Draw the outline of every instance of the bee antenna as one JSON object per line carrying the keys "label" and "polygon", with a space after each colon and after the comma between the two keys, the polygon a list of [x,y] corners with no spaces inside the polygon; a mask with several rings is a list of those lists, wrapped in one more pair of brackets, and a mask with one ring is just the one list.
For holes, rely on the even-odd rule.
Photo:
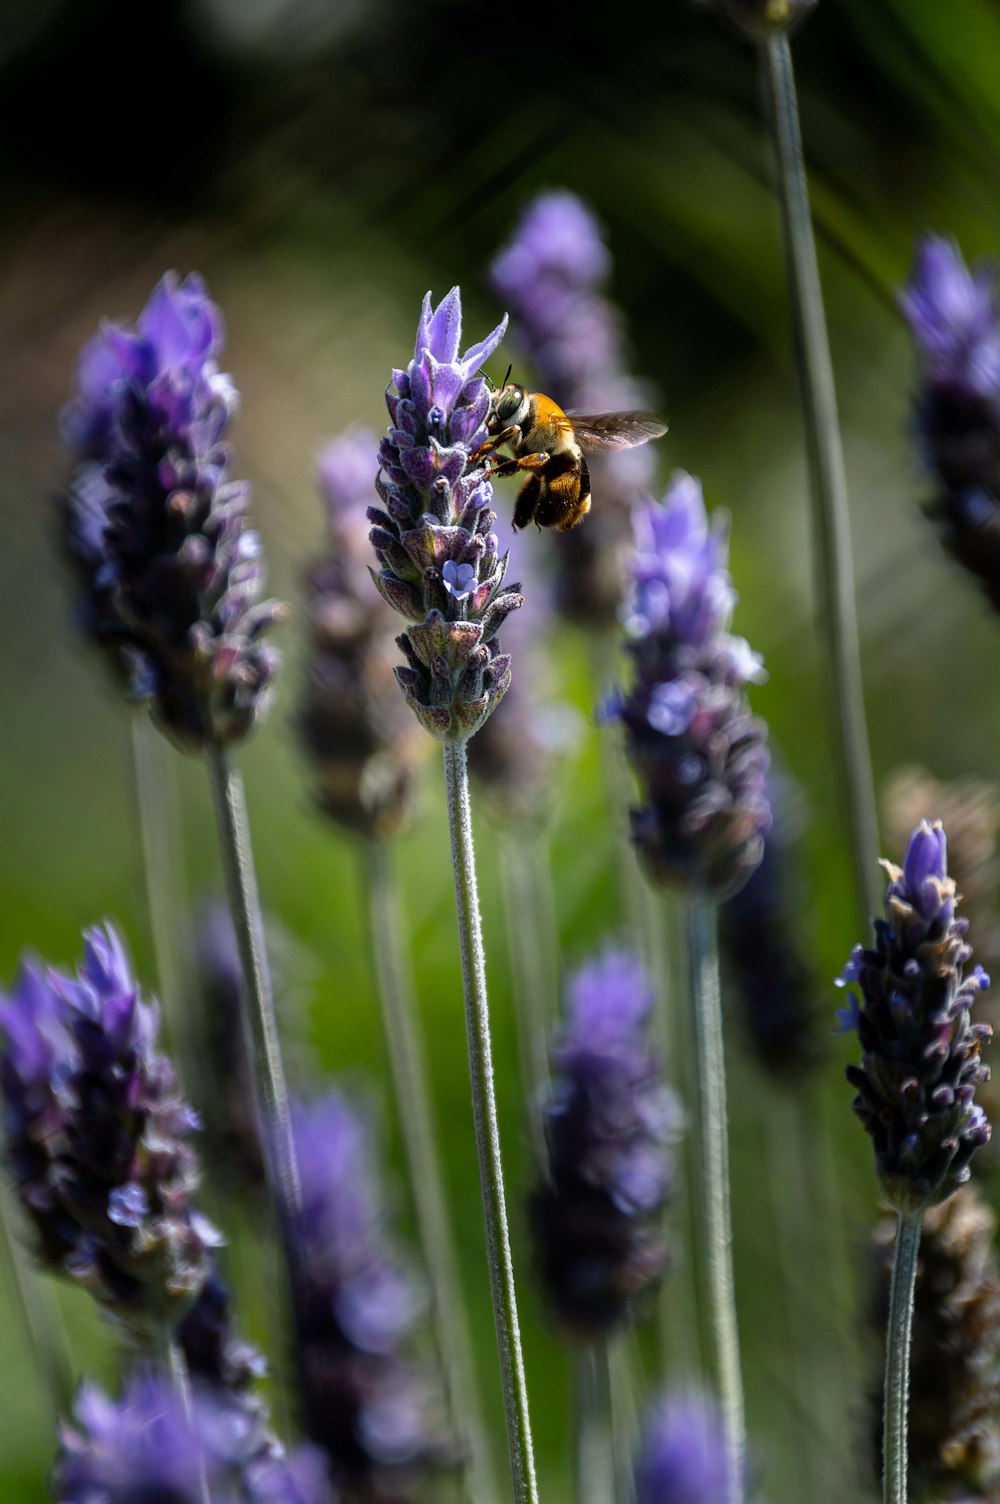
{"label": "bee antenna", "polygon": [[502,386],[506,387],[507,384],[512,371],[512,362],[508,367],[503,380]]}
{"label": "bee antenna", "polygon": [[491,392],[495,392],[497,389],[495,384],[488,374],[484,372],[483,374],[483,378]]}

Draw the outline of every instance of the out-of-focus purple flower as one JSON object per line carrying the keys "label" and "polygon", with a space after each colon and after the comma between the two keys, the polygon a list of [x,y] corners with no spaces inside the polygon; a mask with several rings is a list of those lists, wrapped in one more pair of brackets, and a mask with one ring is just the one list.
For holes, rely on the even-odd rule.
{"label": "out-of-focus purple flower", "polygon": [[504,336],[506,318],[487,338],[461,354],[461,298],[456,287],[436,307],[426,295],[419,323],[414,356],[406,370],[395,370],[386,397],[391,423],[379,451],[378,493],[385,507],[370,509],[371,539],[380,567],[373,577],[384,599],[412,623],[397,641],[409,662],[395,673],[407,700],[425,730],[445,741],[464,741],[477,730],[504,694],[510,679],[510,658],[498,652],[497,635],[507,615],[522,603],[518,588],[504,585],[508,556],[500,556],[486,462],[475,457],[486,439],[490,395],[479,369]]}
{"label": "out-of-focus purple flower", "polygon": [[653,1411],[648,1421],[636,1469],[636,1504],[728,1504],[731,1478],[724,1427],[718,1404],[698,1393],[665,1397]]}
{"label": "out-of-focus purple flower", "polygon": [[[628,377],[621,315],[605,295],[612,262],[598,222],[585,203],[567,190],[543,192],[526,209],[508,245],[498,253],[490,269],[491,282],[500,299],[511,310],[512,332],[543,391],[567,410],[608,411],[648,405],[649,397]],[[589,458],[594,494],[600,499],[584,525],[560,536],[554,554],[557,609],[579,626],[603,628],[613,625],[625,588],[631,507],[653,490],[656,458],[645,447],[626,452]]]}
{"label": "out-of-focus purple flower", "polygon": [[234,1326],[230,1293],[217,1274],[212,1273],[178,1325],[177,1338],[192,1381],[228,1397],[232,1402],[246,1404],[257,1414],[263,1413],[254,1385],[267,1371],[267,1364],[261,1353],[250,1343],[240,1338]]}
{"label": "out-of-focus purple flower", "polygon": [[681,471],[675,476],[662,505],[650,505],[635,514],[634,594],[628,621],[635,682],[605,709],[605,719],[619,719],[625,727],[628,756],[638,776],[644,802],[632,811],[632,836],[647,874],[655,883],[701,889],[719,899],[737,891],[759,864],[771,816],[767,793],[766,728],[749,713],[745,683],[762,678],[762,660],[727,630],[735,596],[726,567],[726,545],[723,530],[709,526],[699,483]]}
{"label": "out-of-focus purple flower", "polygon": [[859,990],[841,1016],[844,1026],[857,1032],[863,1053],[862,1065],[847,1067],[847,1078],[857,1091],[853,1108],[874,1140],[877,1174],[886,1197],[897,1211],[908,1217],[943,1200],[969,1178],[971,1154],[991,1136],[984,1110],[974,1102],[975,1089],[990,1074],[979,1058],[993,1031],[988,1024],[971,1022],[971,1010],[990,980],[979,965],[965,978],[962,970],[973,954],[965,939],[967,921],[954,918],[955,886],[947,871],[944,827],[923,821],[913,830],[902,868],[884,862],[889,879],[885,899],[885,919],[876,919],[874,949],[855,948],[839,984]]}
{"label": "out-of-focus purple flower", "polygon": [[409,816],[421,736],[400,699],[394,676],[396,617],[371,588],[368,512],[375,497],[378,438],[366,429],[349,431],[327,445],[319,458],[319,480],[326,511],[327,550],[307,571],[309,647],[305,688],[298,721],[302,744],[315,776],[316,797],[321,809],[340,825],[378,839],[394,835]]}
{"label": "out-of-focus purple flower", "polygon": [[341,1096],[332,1093],[309,1105],[294,1108],[293,1122],[301,1182],[301,1211],[292,1235],[296,1252],[292,1293],[303,1431],[326,1455],[331,1483],[340,1497],[364,1504],[406,1504],[442,1457],[440,1441],[433,1433],[427,1385],[405,1356],[405,1349],[414,1332],[421,1307],[413,1283],[391,1252],[371,1156],[368,1126]]}
{"label": "out-of-focus purple flower", "polygon": [[970,273],[953,241],[930,235],[919,243],[913,274],[899,300],[921,358],[921,378],[915,405],[916,426],[925,465],[939,488],[927,511],[940,525],[945,548],[978,579],[995,609],[1000,610],[1000,314],[994,265],[984,262]]}
{"label": "out-of-focus purple flower", "polygon": [[308,1447],[289,1459],[261,1425],[246,1412],[196,1388],[189,1410],[167,1381],[141,1370],[130,1382],[121,1400],[114,1402],[95,1387],[84,1387],[77,1402],[75,1423],[63,1428],[53,1490],[57,1504],[180,1504],[204,1504],[207,1492],[213,1504],[331,1504],[331,1496],[316,1457]]}
{"label": "out-of-focus purple flower", "polygon": [[566,1020],[552,1055],[552,1083],[542,1117],[547,1156],[546,1178],[532,1196],[531,1213],[538,1265],[548,1303],[559,1321],[586,1340],[615,1326],[653,1286],[663,1271],[667,1251],[660,1219],[673,1182],[675,1145],[681,1130],[681,1113],[647,1040],[653,992],[641,964],[627,952],[611,952],[581,969],[570,983]]}
{"label": "out-of-focus purple flower", "polygon": [[84,959],[75,978],[25,961],[11,994],[0,1003],[4,1048],[0,1061],[7,1160],[36,1237],[38,1255],[46,1265],[89,1288],[97,1299],[139,1329],[155,1329],[176,1320],[204,1284],[219,1235],[191,1204],[199,1175],[189,1139],[197,1119],[179,1094],[171,1062],[156,1052],[157,1010],[143,1002],[118,933],[109,925],[86,931]]}
{"label": "out-of-focus purple flower", "polygon": [[247,522],[248,487],[228,479],[229,453],[222,439],[237,398],[229,378],[219,373],[216,359],[222,343],[221,319],[198,276],[179,281],[169,273],[154,291],[134,330],[107,324],[84,350],[78,370],[76,395],[64,414],[64,434],[76,464],[61,505],[63,542],[77,575],[83,626],[128,673],[133,698],[147,700],[159,725],[178,745],[197,752],[211,742],[228,743],[244,737],[265,708],[278,658],[262,637],[283,612],[276,602],[260,602],[265,573],[260,538]]}

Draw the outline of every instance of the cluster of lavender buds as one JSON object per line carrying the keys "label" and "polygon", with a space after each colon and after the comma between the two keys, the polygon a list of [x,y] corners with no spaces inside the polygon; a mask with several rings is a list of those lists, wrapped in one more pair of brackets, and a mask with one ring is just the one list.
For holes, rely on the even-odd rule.
{"label": "cluster of lavender buds", "polygon": [[154,1333],[175,1322],[205,1283],[219,1235],[191,1205],[198,1169],[189,1138],[197,1120],[178,1092],[171,1062],[156,1051],[158,1010],[143,1001],[118,934],[110,925],[86,932],[84,960],[74,978],[25,960],[12,992],[0,1005],[0,1027],[6,1037],[0,1067],[7,1162],[34,1231],[39,1260],[89,1289],[98,1300],[141,1332]]}
{"label": "cluster of lavender buds", "polygon": [[278,656],[261,638],[284,611],[276,602],[260,602],[265,570],[259,536],[247,523],[248,486],[228,479],[229,455],[223,439],[237,394],[215,363],[222,343],[221,319],[198,277],[179,282],[169,273],[156,288],[134,330],[108,324],[84,350],[79,366],[77,392],[64,417],[65,436],[76,465],[61,506],[63,542],[76,572],[84,626],[126,672],[133,698],[148,702],[158,724],[177,745],[192,752],[237,741],[246,735],[265,708]]}
{"label": "cluster of lavender buds", "polygon": [[719,936],[725,967],[732,977],[744,1032],[762,1069],[776,1080],[801,1086],[820,1054],[817,1036],[817,985],[802,937],[795,896],[803,888],[796,847],[800,836],[802,795],[787,777],[773,776],[768,781],[768,796],[774,817],[760,864],[740,890],[719,909]]}
{"label": "cluster of lavender buds", "polygon": [[265,1430],[240,1411],[197,1389],[188,1406],[163,1379],[142,1370],[132,1378],[121,1400],[115,1403],[95,1387],[84,1388],[77,1402],[75,1424],[64,1428],[53,1493],[57,1504],[136,1504],[154,1500],[162,1504],[244,1504],[332,1504],[319,1456],[307,1447],[288,1458]]}
{"label": "cluster of lavender buds", "polygon": [[[621,316],[604,293],[611,271],[610,256],[596,220],[585,204],[569,191],[544,192],[528,207],[508,245],[496,255],[490,270],[492,286],[511,312],[512,330],[543,391],[565,409],[595,411],[634,408],[648,398],[627,375]],[[656,462],[650,449],[640,448],[588,460],[600,502],[583,525],[561,536],[554,561],[556,601],[562,614],[579,625],[602,628],[613,624],[625,589],[630,509],[652,489]]]}
{"label": "cluster of lavender buds", "polygon": [[552,1080],[542,1114],[546,1154],[545,1177],[533,1195],[530,1210],[538,1268],[549,1308],[570,1333],[585,1341],[604,1334],[631,1312],[661,1277],[668,1251],[661,1221],[674,1176],[673,1147],[681,1131],[681,1108],[664,1084],[661,1068],[647,1041],[654,994],[641,964],[628,953],[612,952],[582,968],[570,982],[566,1019],[552,1054]]}
{"label": "cluster of lavender buds", "polygon": [[847,1078],[857,1091],[854,1109],[874,1141],[878,1176],[887,1201],[903,1216],[911,1216],[945,1199],[970,1177],[969,1163],[976,1148],[989,1141],[990,1126],[982,1108],[973,1101],[976,1089],[990,1074],[979,1058],[993,1031],[988,1024],[971,1022],[971,1010],[990,980],[979,965],[965,978],[962,970],[973,954],[965,939],[967,921],[955,918],[955,881],[948,875],[946,838],[942,825],[921,821],[911,836],[902,867],[884,863],[889,880],[885,896],[885,919],[875,920],[875,948],[856,946],[838,984],[858,988],[840,1014],[842,1031],[856,1030],[863,1051],[862,1065],[847,1067]]}
{"label": "cluster of lavender buds", "polygon": [[606,719],[619,718],[625,727],[628,755],[639,781],[644,802],[631,812],[633,840],[650,881],[699,891],[719,901],[737,891],[759,864],[771,818],[767,794],[768,757],[765,726],[750,713],[744,686],[762,677],[761,662],[744,641],[728,634],[728,623],[736,597],[726,567],[727,543],[723,526],[709,526],[699,481],[678,471],[662,503],[645,506],[634,513],[633,596],[627,626],[635,682],[606,708]]}
{"label": "cluster of lavender buds", "polygon": [[938,490],[928,509],[940,527],[945,548],[977,578],[994,608],[1000,610],[1000,306],[997,299],[995,268],[988,262],[969,272],[955,243],[938,237],[926,237],[919,246],[910,283],[900,298],[921,359],[921,378],[916,400],[915,421],[924,463]]}
{"label": "cluster of lavender buds", "polygon": [[324,448],[319,461],[319,483],[325,505],[327,550],[309,569],[306,577],[310,647],[305,688],[299,716],[300,737],[314,773],[316,798],[321,810],[339,824],[371,838],[385,838],[397,832],[410,812],[420,735],[401,703],[392,670],[395,616],[371,589],[368,511],[374,499],[378,439],[365,429],[347,432]]}
{"label": "cluster of lavender buds", "polygon": [[647,1423],[635,1473],[636,1504],[725,1504],[731,1496],[731,1481],[726,1440],[720,1412],[715,1402],[702,1395],[693,1393],[666,1398],[654,1409]]}
{"label": "cluster of lavender buds", "polygon": [[245,1404],[257,1415],[263,1414],[263,1404],[255,1390],[256,1382],[267,1373],[267,1364],[259,1350],[238,1335],[233,1321],[230,1292],[214,1271],[209,1276],[195,1300],[185,1313],[177,1328],[177,1338],[191,1382],[226,1396],[231,1402]]}
{"label": "cluster of lavender buds", "polygon": [[696,0],[704,7],[715,11],[741,31],[753,37],[764,37],[787,31],[805,18],[815,5],[816,0]]}
{"label": "cluster of lavender buds", "polygon": [[340,1498],[358,1504],[406,1504],[443,1456],[440,1438],[435,1435],[426,1383],[403,1353],[416,1328],[420,1305],[414,1284],[392,1255],[370,1155],[368,1126],[341,1096],[333,1094],[292,1111],[301,1184],[301,1207],[297,1226],[292,1229],[296,1252],[292,1291],[303,1432],[325,1453],[332,1485]]}
{"label": "cluster of lavender buds", "polygon": [[461,307],[459,289],[454,287],[435,309],[426,295],[419,323],[414,356],[406,370],[395,370],[385,397],[392,424],[380,447],[376,487],[384,508],[370,508],[371,539],[380,567],[372,577],[385,600],[412,623],[397,640],[408,661],[395,674],[408,702],[424,728],[442,741],[463,742],[480,727],[504,694],[510,680],[510,659],[498,651],[497,635],[507,615],[522,604],[518,588],[504,585],[508,556],[500,556],[487,462],[479,453],[486,440],[490,396],[485,380],[476,373],[504,336],[506,319],[482,341],[461,354]]}

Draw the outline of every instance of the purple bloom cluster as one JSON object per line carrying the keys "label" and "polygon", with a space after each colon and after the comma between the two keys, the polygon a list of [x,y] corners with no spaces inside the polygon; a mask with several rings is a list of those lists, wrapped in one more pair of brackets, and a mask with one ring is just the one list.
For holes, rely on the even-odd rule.
{"label": "purple bloom cluster", "polygon": [[972,1153],[990,1138],[990,1125],[973,1094],[990,1073],[979,1057],[993,1030],[988,1024],[970,1022],[971,1009],[990,981],[979,965],[965,978],[962,970],[973,954],[965,939],[967,921],[955,918],[956,888],[947,871],[945,832],[940,825],[922,821],[912,833],[902,868],[884,863],[889,879],[885,899],[885,919],[875,920],[875,948],[856,946],[838,984],[859,989],[861,1002],[853,991],[840,1015],[842,1030],[856,1030],[863,1052],[862,1065],[847,1067],[847,1078],[857,1091],[853,1108],[874,1140],[878,1176],[887,1199],[902,1215],[912,1215],[943,1200],[969,1178]]}
{"label": "purple bloom cluster", "polygon": [[140,1371],[130,1382],[121,1400],[115,1403],[94,1386],[83,1389],[77,1403],[75,1424],[64,1428],[55,1478],[56,1504],[203,1504],[207,1496],[215,1504],[330,1504],[331,1495],[324,1479],[321,1459],[309,1447],[288,1458],[263,1427],[243,1410],[196,1389],[190,1412],[171,1386],[150,1372]]}
{"label": "purple bloom cluster", "polygon": [[654,1410],[648,1421],[636,1470],[636,1504],[727,1504],[731,1493],[728,1454],[722,1418],[716,1403],[697,1393],[665,1398]]}
{"label": "purple bloom cluster", "polygon": [[420,1312],[415,1287],[389,1249],[384,1216],[371,1161],[368,1126],[341,1096],[332,1093],[309,1105],[294,1108],[293,1123],[301,1181],[301,1213],[292,1234],[297,1249],[292,1290],[303,1431],[326,1455],[331,1482],[339,1497],[362,1504],[406,1504],[441,1456],[439,1443],[433,1438],[427,1392],[421,1376],[403,1354]]}
{"label": "purple bloom cluster", "polygon": [[250,1343],[239,1337],[233,1321],[230,1293],[217,1274],[212,1272],[177,1327],[177,1338],[192,1382],[224,1395],[232,1402],[245,1404],[256,1415],[264,1414],[263,1404],[255,1390],[256,1381],[266,1375],[267,1365],[262,1354]]}
{"label": "purple bloom cluster", "polygon": [[[381,839],[395,833],[408,816],[412,800],[418,733],[400,700],[393,676],[394,615],[371,590],[368,511],[375,497],[377,437],[365,429],[345,433],[326,447],[319,459],[319,482],[326,509],[327,550],[310,568],[307,577],[310,648],[305,689],[299,716],[299,734],[315,775],[317,803],[339,825]],[[448,563],[442,575],[446,590],[453,575]]]}
{"label": "purple bloom cluster", "polygon": [[919,244],[913,275],[900,300],[921,357],[921,380],[916,403],[916,421],[924,462],[939,490],[928,510],[941,527],[944,547],[978,579],[995,609],[1000,610],[1000,314],[994,265],[984,262],[970,273],[953,241],[929,236]]}
{"label": "purple bloom cluster", "polygon": [[585,1341],[619,1322],[661,1276],[667,1254],[660,1218],[674,1179],[673,1148],[681,1129],[680,1107],[664,1084],[660,1065],[647,1042],[653,994],[642,965],[628,953],[611,952],[581,969],[570,983],[566,1020],[552,1055],[552,1084],[542,1117],[547,1154],[546,1177],[531,1199],[531,1214],[537,1261],[548,1303],[559,1320]]}
{"label": "purple bloom cluster", "polygon": [[[509,244],[498,253],[491,266],[491,285],[511,312],[512,330],[543,391],[566,409],[597,411],[633,408],[647,399],[626,373],[624,338],[620,314],[605,294],[612,263],[598,223],[587,205],[566,190],[542,193],[528,206]],[[600,500],[585,525],[560,536],[555,558],[557,605],[570,620],[585,626],[612,624],[624,593],[630,510],[653,486],[656,462],[650,449],[642,448],[589,459],[594,489]]]}
{"label": "purple bloom cluster", "polygon": [[85,349],[79,365],[76,396],[65,413],[64,432],[77,464],[62,505],[64,543],[78,577],[84,626],[127,673],[133,697],[148,701],[159,726],[181,747],[196,751],[211,743],[227,744],[245,736],[265,708],[278,659],[261,638],[283,612],[276,602],[260,602],[265,569],[259,536],[247,523],[248,486],[228,479],[229,454],[223,439],[237,396],[216,365],[222,342],[221,319],[198,277],[179,282],[169,273],[159,284],[133,330],[107,324]]}
{"label": "purple bloom cluster", "polygon": [[726,536],[721,526],[709,526],[699,481],[678,471],[663,502],[639,509],[634,517],[633,598],[628,625],[635,683],[607,711],[625,726],[628,753],[646,801],[632,812],[632,836],[647,874],[653,882],[701,889],[720,899],[738,890],[760,862],[770,815],[767,793],[766,729],[749,711],[744,686],[761,676],[761,662],[744,640],[729,635],[728,624],[735,596],[726,567]]}
{"label": "purple bloom cluster", "polygon": [[490,394],[479,369],[504,336],[506,318],[490,335],[461,355],[461,308],[459,290],[455,287],[435,309],[426,295],[418,327],[414,357],[405,371],[395,370],[385,397],[392,422],[379,450],[380,471],[375,484],[384,507],[370,509],[371,541],[380,564],[374,580],[384,598],[412,624],[397,640],[408,661],[395,674],[420,723],[433,735],[446,741],[464,741],[477,730],[504,694],[510,679],[510,658],[498,652],[497,635],[507,615],[522,603],[517,587],[503,586],[508,556],[500,556],[486,462],[475,457],[486,439]]}
{"label": "purple bloom cluster", "polygon": [[143,1001],[117,932],[109,925],[86,932],[84,960],[75,978],[25,960],[12,992],[0,1005],[0,1027],[5,1037],[0,1072],[7,1157],[43,1263],[91,1289],[96,1298],[140,1330],[151,1330],[176,1321],[204,1284],[219,1235],[191,1206],[198,1170],[189,1138],[197,1119],[178,1093],[172,1065],[156,1051],[157,1010]]}

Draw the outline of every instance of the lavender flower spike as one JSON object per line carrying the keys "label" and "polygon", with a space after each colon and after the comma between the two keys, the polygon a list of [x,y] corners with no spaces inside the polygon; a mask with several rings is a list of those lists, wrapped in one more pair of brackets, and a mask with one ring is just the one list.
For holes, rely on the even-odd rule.
{"label": "lavender flower spike", "polygon": [[635,670],[634,684],[607,712],[624,724],[628,755],[638,777],[645,802],[632,811],[632,835],[646,873],[654,883],[700,890],[717,901],[737,891],[760,861],[770,818],[766,781],[768,762],[765,727],[750,714],[744,685],[763,676],[761,662],[744,641],[728,634],[729,618],[736,598],[726,566],[727,544],[723,526],[709,525],[699,481],[678,471],[662,503],[639,509],[634,517],[635,549],[631,567],[633,586],[628,648]]}
{"label": "lavender flower spike", "polygon": [[582,968],[571,981],[566,1020],[552,1058],[552,1083],[543,1118],[548,1174],[532,1198],[531,1211],[537,1258],[548,1302],[559,1320],[585,1341],[608,1332],[651,1290],[663,1271],[667,1247],[660,1221],[673,1181],[673,1147],[681,1132],[681,1109],[666,1085],[647,1038],[654,997],[641,962],[625,952],[611,952]]}
{"label": "lavender flower spike", "polygon": [[727,1504],[731,1496],[732,1482],[722,1418],[715,1403],[699,1393],[667,1397],[659,1403],[649,1418],[636,1470],[636,1504]]}
{"label": "lavender flower spike", "polygon": [[486,463],[475,456],[487,437],[488,389],[478,370],[504,337],[506,318],[487,338],[461,355],[461,310],[459,290],[455,287],[435,309],[425,296],[413,358],[406,370],[395,370],[385,398],[392,422],[379,450],[380,472],[375,484],[385,509],[371,508],[371,539],[380,567],[372,576],[383,597],[412,624],[397,640],[409,662],[395,673],[408,702],[427,731],[445,742],[463,742],[476,731],[502,697],[510,680],[510,659],[498,651],[497,634],[507,615],[522,604],[517,587],[504,587],[507,556],[500,557]]}
{"label": "lavender flower spike", "polygon": [[25,961],[12,993],[0,1003],[0,1027],[6,1039],[0,1062],[6,1156],[44,1264],[89,1288],[99,1301],[143,1333],[152,1335],[175,1323],[205,1283],[219,1235],[191,1204],[199,1174],[189,1138],[197,1120],[178,1093],[171,1063],[156,1051],[157,1009],[142,1000],[118,934],[110,925],[86,932],[84,959],[75,979]]}
{"label": "lavender flower spike", "polygon": [[843,1029],[856,1031],[863,1051],[861,1066],[849,1065],[846,1076],[857,1092],[853,1108],[874,1140],[877,1171],[884,1194],[902,1218],[911,1218],[943,1200],[970,1177],[969,1163],[976,1148],[988,1141],[991,1127],[973,1095],[990,1073],[979,1057],[993,1032],[988,1024],[971,1022],[971,1009],[990,981],[979,965],[965,978],[962,970],[973,954],[965,939],[967,921],[955,918],[956,891],[947,871],[944,827],[924,821],[912,833],[902,868],[883,862],[889,880],[885,897],[885,919],[875,920],[875,945],[871,950],[856,946],[838,984],[855,988],[840,1015]]}
{"label": "lavender flower spike", "polygon": [[266,707],[278,656],[261,638],[284,612],[276,602],[260,602],[265,570],[259,536],[247,523],[248,487],[228,479],[229,453],[223,440],[237,395],[216,364],[223,340],[220,315],[196,275],[180,282],[170,273],[159,283],[134,329],[106,324],[81,355],[76,396],[64,415],[64,435],[75,459],[75,470],[62,505],[63,539],[79,581],[84,629],[113,653],[118,667],[126,671],[134,699],[148,701],[157,723],[176,744],[189,751],[236,742],[247,734]]}

